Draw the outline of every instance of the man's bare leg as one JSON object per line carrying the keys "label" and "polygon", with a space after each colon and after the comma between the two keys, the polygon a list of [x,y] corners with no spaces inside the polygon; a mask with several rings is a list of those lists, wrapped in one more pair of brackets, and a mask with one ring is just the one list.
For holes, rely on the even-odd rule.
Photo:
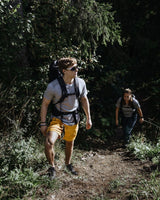
{"label": "man's bare leg", "polygon": [[66,142],[65,157],[65,163],[67,168],[72,174],[77,175],[78,174],[74,169],[71,163],[72,153],[73,153],[74,141],[68,142],[67,140]]}
{"label": "man's bare leg", "polygon": [[65,163],[66,165],[70,164],[73,151],[74,143],[74,141],[66,141],[65,157]]}
{"label": "man's bare leg", "polygon": [[54,160],[55,154],[54,149],[54,145],[55,143],[58,138],[58,133],[54,132],[51,132],[47,133],[45,145],[45,154],[47,159],[49,163],[49,165],[50,163],[52,167],[55,167]]}

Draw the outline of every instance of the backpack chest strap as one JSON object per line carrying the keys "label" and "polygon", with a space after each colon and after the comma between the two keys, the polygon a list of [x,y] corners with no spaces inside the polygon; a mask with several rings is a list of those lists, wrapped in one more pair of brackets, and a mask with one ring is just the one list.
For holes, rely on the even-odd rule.
{"label": "backpack chest strap", "polygon": [[74,86],[75,92],[71,93],[68,93],[66,87],[66,85],[63,78],[61,77],[59,77],[58,80],[59,83],[62,91],[62,95],[60,99],[53,105],[55,105],[64,101],[65,98],[72,95],[76,95],[77,98],[79,98],[79,89],[77,85],[78,85],[76,78],[74,80]]}

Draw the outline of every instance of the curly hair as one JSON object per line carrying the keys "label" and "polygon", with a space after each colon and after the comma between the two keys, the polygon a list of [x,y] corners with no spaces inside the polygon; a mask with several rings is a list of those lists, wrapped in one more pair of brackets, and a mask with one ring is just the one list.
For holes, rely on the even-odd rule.
{"label": "curly hair", "polygon": [[69,57],[66,57],[59,59],[58,62],[59,69],[62,73],[63,69],[66,69],[73,66],[75,64],[77,64],[77,60],[75,58]]}

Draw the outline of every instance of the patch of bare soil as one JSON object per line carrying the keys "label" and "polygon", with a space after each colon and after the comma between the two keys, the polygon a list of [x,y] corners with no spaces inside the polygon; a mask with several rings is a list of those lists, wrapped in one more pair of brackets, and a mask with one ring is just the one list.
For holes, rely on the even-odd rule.
{"label": "patch of bare soil", "polygon": [[130,191],[134,184],[136,184],[147,174],[146,169],[149,168],[150,162],[142,162],[134,158],[125,148],[112,146],[112,148],[97,150],[99,151],[82,151],[80,155],[76,158],[74,158],[74,165],[78,172],[78,176],[72,175],[66,171],[64,167],[57,169],[57,179],[60,181],[61,185],[59,190],[49,195],[46,199],[49,200],[98,200],[103,199],[125,200],[130,199]]}

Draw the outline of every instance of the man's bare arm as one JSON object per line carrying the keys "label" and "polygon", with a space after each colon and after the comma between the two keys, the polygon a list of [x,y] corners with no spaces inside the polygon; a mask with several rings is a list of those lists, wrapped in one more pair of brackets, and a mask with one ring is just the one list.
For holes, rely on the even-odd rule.
{"label": "man's bare arm", "polygon": [[89,102],[87,96],[85,96],[81,98],[81,101],[82,107],[86,115],[87,120],[86,121],[86,129],[90,129],[92,126],[92,124],[90,112],[90,107]]}
{"label": "man's bare arm", "polygon": [[46,118],[48,109],[48,107],[51,101],[46,99],[47,98],[43,98],[43,101],[42,102],[40,115],[41,119],[41,131],[43,134],[44,135],[45,135],[47,130],[47,125],[43,122],[46,122]]}

